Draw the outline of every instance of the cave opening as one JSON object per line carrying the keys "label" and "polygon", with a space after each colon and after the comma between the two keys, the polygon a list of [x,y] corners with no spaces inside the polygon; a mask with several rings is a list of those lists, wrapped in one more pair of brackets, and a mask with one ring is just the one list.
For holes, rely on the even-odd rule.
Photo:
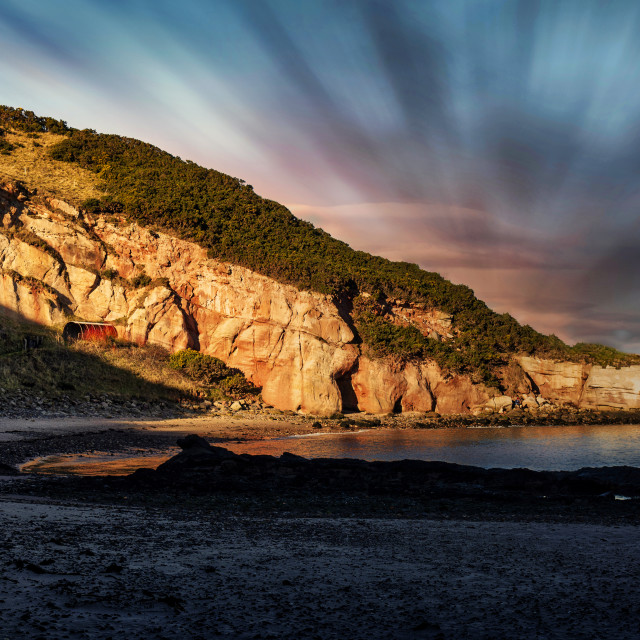
{"label": "cave opening", "polygon": [[341,395],[342,403],[342,413],[359,412],[358,400],[352,384],[352,377],[350,373],[336,379],[336,382]]}

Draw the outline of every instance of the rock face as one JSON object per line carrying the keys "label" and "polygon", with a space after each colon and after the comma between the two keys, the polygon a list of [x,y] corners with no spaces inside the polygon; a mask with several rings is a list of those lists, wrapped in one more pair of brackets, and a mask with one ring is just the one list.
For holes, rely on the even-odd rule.
{"label": "rock face", "polygon": [[[403,365],[390,359],[373,360],[362,354],[347,318],[330,297],[285,285],[247,269],[210,259],[203,247],[126,222],[82,216],[67,203],[53,199],[37,201],[7,185],[0,189],[0,307],[41,324],[62,324],[70,314],[86,320],[114,322],[122,338],[141,343],[154,343],[173,351],[190,347],[219,358],[240,370],[261,390],[264,401],[278,408],[324,415],[352,408],[374,413],[409,411],[448,413],[480,412],[506,406],[511,400],[492,401],[498,391],[471,382],[468,376],[447,376],[431,361]],[[614,376],[607,370],[591,371],[592,381],[586,388],[584,382],[589,376],[580,365],[552,364],[525,358],[521,365],[546,398],[594,406],[640,406],[638,383],[640,370]],[[398,322],[411,323],[440,340],[452,337],[451,317],[437,311],[398,303],[392,308]]]}
{"label": "rock face", "polygon": [[[374,361],[362,356],[353,332],[330,297],[293,288],[243,268],[207,258],[206,250],[194,244],[138,226],[111,222],[101,217],[88,221],[66,203],[54,199],[36,203],[7,186],[0,193],[0,211],[5,229],[0,237],[0,305],[31,320],[49,325],[63,323],[68,313],[89,321],[115,322],[120,336],[133,342],[158,344],[173,351],[192,346],[242,370],[254,384],[261,387],[264,401],[276,407],[316,414],[329,414],[352,408],[371,412],[412,411],[465,412],[482,408],[493,393],[471,383],[467,376],[446,377],[433,362],[404,366],[389,360]],[[425,330],[447,333],[451,318],[438,312],[403,307],[400,322],[415,316]],[[129,280],[143,274],[147,276],[148,285],[134,289]]]}
{"label": "rock face", "polygon": [[560,404],[569,404],[578,405],[581,397],[583,388],[589,372],[587,365],[564,362],[559,362],[529,357],[523,357],[518,360],[520,365],[535,385],[542,396]]}
{"label": "rock face", "polygon": [[640,366],[631,366],[618,369],[611,367],[603,367],[586,364],[567,363],[528,357],[519,358],[519,364],[535,384],[541,396],[557,404],[568,404],[584,408],[599,409],[633,409],[640,408]]}
{"label": "rock face", "polygon": [[632,366],[619,369],[612,368],[592,367],[580,400],[580,405],[589,408],[640,408],[640,366]]}

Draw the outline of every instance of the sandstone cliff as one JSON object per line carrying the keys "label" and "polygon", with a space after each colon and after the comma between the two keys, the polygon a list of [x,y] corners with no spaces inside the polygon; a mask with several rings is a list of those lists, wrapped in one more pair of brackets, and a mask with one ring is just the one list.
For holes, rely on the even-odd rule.
{"label": "sandstone cliff", "polygon": [[[206,250],[195,244],[133,224],[100,216],[88,218],[61,200],[34,198],[7,184],[0,191],[0,308],[47,325],[60,324],[72,316],[86,320],[114,322],[122,338],[141,343],[154,343],[175,350],[191,347],[215,356],[242,370],[253,383],[261,387],[264,401],[276,407],[316,414],[328,414],[350,408],[375,413],[402,411],[457,413],[508,409],[512,399],[460,375],[447,375],[432,361],[403,365],[391,359],[372,359],[361,351],[347,316],[330,297],[289,286],[237,266],[209,259]],[[567,402],[586,407],[640,407],[640,366],[617,370],[522,358],[519,364],[528,375],[523,390],[531,407],[540,405],[545,398],[558,403]],[[395,322],[412,324],[428,335],[443,340],[452,336],[451,318],[439,311],[398,302],[390,309]],[[131,286],[135,276],[143,286]]]}
{"label": "sandstone cliff", "polygon": [[587,364],[560,362],[528,357],[520,357],[519,364],[530,377],[541,396],[557,404],[566,404],[593,409],[633,409],[640,408],[640,366],[631,366],[618,369],[610,367],[603,367]]}

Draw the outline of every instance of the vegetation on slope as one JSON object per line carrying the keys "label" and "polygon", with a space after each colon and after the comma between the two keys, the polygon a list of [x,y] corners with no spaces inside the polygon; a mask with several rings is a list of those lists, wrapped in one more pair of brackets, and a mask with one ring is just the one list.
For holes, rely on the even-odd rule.
{"label": "vegetation on slope", "polygon": [[[82,341],[66,344],[61,341],[59,332],[54,329],[15,320],[0,314],[0,395],[20,389],[29,389],[36,395],[52,398],[82,398],[88,394],[95,396],[106,394],[123,399],[135,398],[150,401],[175,401],[199,397],[207,397],[218,400],[257,393],[238,370],[227,369],[226,375],[214,380],[205,380],[176,365],[169,353],[160,347],[148,345],[142,347],[116,340],[90,342]],[[22,347],[25,336],[40,337],[40,347],[27,351]]]}
{"label": "vegetation on slope", "polygon": [[430,356],[450,370],[470,372],[481,379],[491,378],[491,370],[514,352],[566,359],[626,364],[638,358],[585,345],[572,349],[554,336],[546,336],[520,324],[508,314],[497,314],[476,298],[469,287],[453,284],[436,273],[425,271],[414,264],[394,262],[353,249],[309,223],[297,219],[282,205],[260,197],[244,181],[175,157],[147,143],[119,136],[98,134],[91,130],[72,130],[65,123],[0,106],[0,126],[28,132],[55,133],[64,135],[49,149],[50,158],[92,173],[98,190],[106,195],[95,195],[85,200],[84,207],[91,212],[121,213],[131,220],[171,232],[206,247],[212,257],[244,266],[285,283],[335,296],[339,301],[350,303],[362,292],[371,294],[374,300],[395,299],[424,303],[452,314],[457,333],[452,342],[443,344],[418,335],[410,328],[397,327],[373,310],[354,310],[355,328],[374,354],[393,354],[405,358]]}
{"label": "vegetation on slope", "polygon": [[227,367],[224,362],[216,358],[191,349],[187,349],[172,354],[169,359],[169,365],[173,368],[184,372],[192,379],[212,390],[217,388],[217,393],[224,392],[236,395],[254,394],[260,391],[249,383],[239,369]]}

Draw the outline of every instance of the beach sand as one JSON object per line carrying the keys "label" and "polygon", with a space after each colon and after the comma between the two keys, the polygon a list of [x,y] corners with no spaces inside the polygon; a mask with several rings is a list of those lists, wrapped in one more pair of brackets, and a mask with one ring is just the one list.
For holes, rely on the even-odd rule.
{"label": "beach sand", "polygon": [[[640,635],[640,539],[638,527],[618,522],[569,522],[560,517],[532,522],[526,517],[478,516],[479,508],[465,513],[464,506],[443,517],[369,517],[358,508],[349,516],[349,497],[342,504],[339,518],[327,511],[307,518],[292,513],[273,496],[247,514],[240,499],[217,500],[213,509],[205,501],[172,499],[162,507],[115,492],[95,505],[90,497],[32,489],[37,483],[25,476],[0,478],[0,638],[58,639],[265,638],[342,638],[533,639],[637,639]],[[310,424],[279,421],[199,417],[164,421],[67,420],[61,421],[0,421],[1,449],[10,459],[63,446],[78,447],[114,437],[116,443],[174,440],[178,435],[194,432],[220,439],[272,437],[310,431]]]}
{"label": "beach sand", "polygon": [[637,527],[572,524],[343,518],[245,517],[231,513],[223,517],[202,511],[143,509],[120,505],[91,506],[6,496],[0,500],[0,539],[3,551],[0,584],[0,638],[131,638],[415,638],[480,639],[499,638],[634,639],[640,637],[640,595],[638,591],[640,540]]}

